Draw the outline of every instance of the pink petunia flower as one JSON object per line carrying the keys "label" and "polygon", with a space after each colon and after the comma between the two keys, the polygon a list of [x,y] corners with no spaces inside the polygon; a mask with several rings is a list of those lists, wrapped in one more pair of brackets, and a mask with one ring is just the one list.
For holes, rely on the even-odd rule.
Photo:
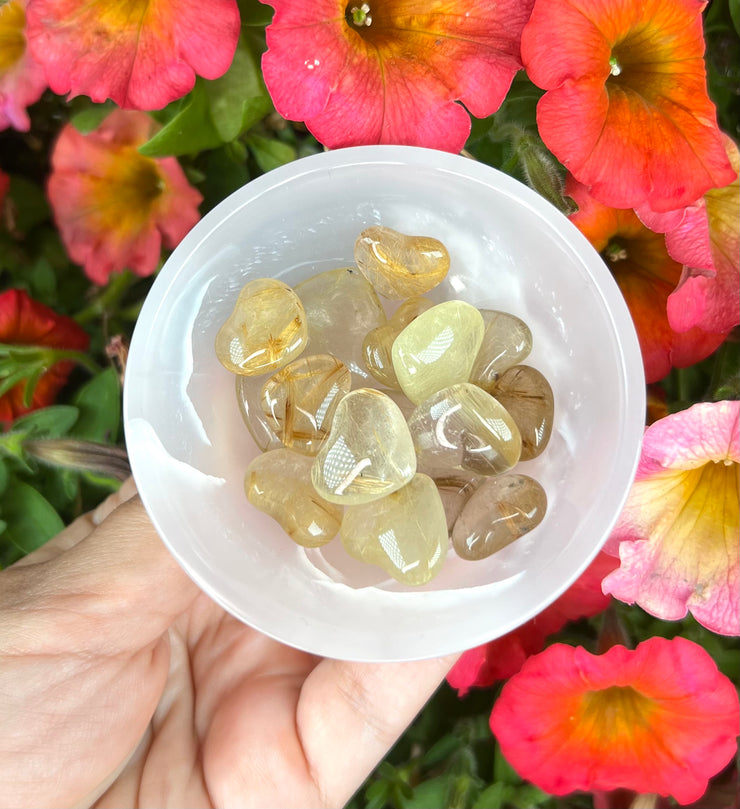
{"label": "pink petunia flower", "polygon": [[611,598],[603,593],[601,583],[605,576],[616,568],[617,561],[613,557],[603,552],[599,554],[574,584],[552,604],[533,619],[509,633],[491,642],[464,652],[447,675],[447,682],[462,697],[473,687],[486,687],[501,679],[507,679],[520,670],[526,659],[544,648],[547,637],[558,631],[570,621],[593,616],[603,611],[609,605]]}
{"label": "pink petunia flower", "polygon": [[672,330],[667,313],[667,300],[681,279],[682,266],[668,254],[663,236],[647,228],[638,218],[634,211],[614,208],[601,204],[589,192],[587,188],[568,175],[564,191],[579,205],[579,210],[570,216],[571,220],[599,252],[614,276],[626,301],[635,326],[643,358],[646,381],[650,383],[660,380],[674,367],[687,367],[707,357],[722,344],[727,335],[706,332],[696,327],[680,332]]}
{"label": "pink petunia flower", "polygon": [[265,82],[278,112],[287,119],[304,121],[316,138],[329,148],[376,143],[412,144],[456,152],[461,150],[470,131],[470,118],[458,99],[475,116],[484,117],[498,110],[520,65],[520,34],[535,0],[426,0],[371,0],[349,4],[335,0],[314,0],[310,3],[296,3],[289,0],[263,0],[276,8],[273,20],[267,29],[267,49],[262,61]]}
{"label": "pink petunia flower", "polygon": [[[59,314],[29,297],[25,290],[11,289],[0,293],[0,344],[30,346],[44,346],[57,349],[86,350],[89,344],[89,336],[73,319]],[[52,404],[66,382],[75,364],[68,360],[62,360],[47,367],[36,383],[30,405],[24,403],[27,380],[20,381],[0,396],[0,426],[7,426],[16,418],[26,413]]]}
{"label": "pink petunia flower", "polygon": [[694,0],[611,2],[604,0],[538,0],[522,36],[522,56],[529,78],[546,92],[538,104],[537,121],[542,140],[575,177],[602,203],[616,208],[649,207],[657,211],[668,211],[691,204],[710,188],[728,185],[734,178],[716,123],[716,111],[707,93],[701,13],[707,3]]}
{"label": "pink petunia flower", "polygon": [[87,95],[97,103],[109,98],[122,108],[149,110],[159,109],[189,92],[194,86],[196,74],[208,79],[219,78],[229,68],[235,52],[240,30],[240,17],[236,0],[208,0],[207,6],[194,0],[40,0],[33,0],[28,10],[28,37],[34,56],[44,66],[51,89],[58,94]]}
{"label": "pink petunia flower", "polygon": [[557,643],[530,659],[505,685],[493,709],[490,724],[507,760],[521,776],[550,794],[562,795],[577,791],[625,789],[674,797],[680,803],[689,803],[704,794],[709,778],[719,772],[736,752],[740,718],[737,692],[731,681],[718,671],[716,664],[701,646],[679,637],[670,640],[654,637],[642,642],[634,651],[618,645],[595,657],[583,649]]}
{"label": "pink petunia flower", "polygon": [[47,190],[56,222],[66,249],[72,260],[81,265],[90,279],[97,284],[105,284],[111,272],[127,268],[144,277],[155,272],[163,246],[173,249],[199,219],[198,206],[202,200],[200,193],[189,185],[181,168],[175,158],[154,159],[141,155],[136,149],[153,134],[155,123],[143,112],[117,110],[110,114],[98,129],[84,136],[69,124],[63,128],[52,152],[52,169]]}
{"label": "pink petunia flower", "polygon": [[26,7],[29,0],[9,0],[0,6],[0,130],[11,127],[21,131],[29,131],[30,120],[25,109],[40,98],[47,84],[43,67],[33,57],[27,45],[26,18]]}
{"label": "pink petunia flower", "polygon": [[[653,230],[665,233],[667,250],[673,259],[685,266],[677,289],[669,296],[667,306],[668,319],[673,329],[680,332],[696,326],[711,332],[726,332],[740,323],[740,182],[737,176],[733,182],[721,188],[709,189],[701,199],[686,208],[662,214],[643,209],[637,211],[642,221]],[[737,145],[727,136],[722,136],[728,157],[736,175],[740,170],[740,155]]]}
{"label": "pink petunia flower", "polygon": [[603,583],[604,591],[627,603],[637,603],[649,613],[666,620],[681,619],[689,610],[699,622],[711,630],[726,635],[740,635],[740,401],[703,403],[661,419],[646,430],[636,478],[624,509],[607,544],[607,551],[620,555],[621,564]]}

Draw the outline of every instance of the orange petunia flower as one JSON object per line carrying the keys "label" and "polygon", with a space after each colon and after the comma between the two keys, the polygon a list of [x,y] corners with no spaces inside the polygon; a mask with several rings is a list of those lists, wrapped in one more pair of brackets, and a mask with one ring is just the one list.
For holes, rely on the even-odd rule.
{"label": "orange petunia flower", "polygon": [[229,68],[235,52],[240,30],[240,17],[236,0],[208,0],[207,6],[195,0],[33,0],[28,10],[28,37],[34,56],[44,66],[51,89],[58,94],[87,95],[98,103],[110,98],[120,107],[145,110],[159,109],[192,90],[197,74],[209,79],[219,78]]}
{"label": "orange petunia flower", "polygon": [[711,630],[726,635],[740,635],[740,401],[725,401],[714,403],[701,403],[662,419],[649,427],[644,436],[641,456],[635,480],[622,513],[607,544],[607,551],[619,555],[621,566],[603,580],[604,591],[627,603],[637,603],[647,612],[667,620],[681,619],[690,611],[699,622]]}
{"label": "orange petunia flower", "polygon": [[[29,297],[26,292],[17,288],[0,293],[0,344],[18,346],[47,346],[52,348],[82,351],[87,349],[89,342],[88,334],[72,319],[57,313]],[[12,420],[25,413],[52,404],[61,388],[65,385],[74,363],[68,360],[62,360],[53,364],[41,375],[36,384],[30,407],[24,404],[26,380],[20,381],[0,396],[0,425],[7,426]]]}
{"label": "orange petunia flower", "polygon": [[11,127],[21,131],[29,131],[30,123],[26,108],[39,99],[47,85],[44,69],[32,56],[28,47],[26,27],[26,7],[29,0],[10,0],[0,4],[0,130]]}
{"label": "orange petunia flower", "polygon": [[624,296],[634,322],[642,353],[647,383],[655,382],[664,377],[672,367],[687,367],[705,358],[720,346],[727,334],[707,333],[696,327],[680,333],[671,328],[667,314],[667,301],[681,279],[682,265],[668,255],[664,236],[647,228],[633,211],[608,207],[595,200],[584,186],[569,176],[566,181],[565,193],[574,199],[580,209],[569,217],[601,255],[614,276]]}
{"label": "orange petunia flower", "polygon": [[615,645],[602,655],[594,656],[583,649],[557,643],[530,659],[505,685],[493,709],[490,724],[505,757],[521,776],[550,794],[562,795],[577,791],[625,789],[674,797],[680,803],[690,803],[703,795],[709,779],[731,760],[737,748],[736,736],[740,728],[740,708],[735,687],[701,646],[679,637],[669,640],[653,637],[638,645],[634,651]]}
{"label": "orange petunia flower", "polygon": [[[653,230],[665,233],[667,250],[673,259],[685,266],[677,289],[669,296],[667,307],[668,318],[673,330],[684,331],[696,325],[706,331],[722,333],[740,324],[740,182],[737,176],[733,182],[723,187],[710,189],[701,199],[684,209],[662,214],[642,209],[637,212],[642,221]],[[736,174],[740,171],[740,154],[737,146],[728,136],[723,136],[728,158]]]}
{"label": "orange petunia flower", "polygon": [[538,104],[537,121],[542,140],[566,167],[601,203],[618,208],[645,206],[657,211],[669,211],[692,203],[710,188],[728,185],[734,178],[716,123],[716,111],[707,94],[701,12],[707,3],[696,0],[651,0],[611,2],[607,0],[538,0],[522,36],[522,56],[528,75],[534,83],[547,91]]}
{"label": "orange petunia flower", "polygon": [[316,138],[329,148],[374,143],[409,144],[460,152],[470,131],[470,118],[458,100],[475,116],[484,117],[496,111],[506,95],[515,73],[520,69],[520,35],[535,0],[426,0],[357,0],[357,4],[328,0],[298,3],[287,0],[261,0],[276,8],[273,20],[267,29],[268,49],[262,60],[265,81],[276,108],[287,119],[304,121]]}
{"label": "orange petunia flower", "polygon": [[154,159],[143,156],[136,149],[154,133],[155,123],[143,112],[117,110],[110,114],[98,129],[84,136],[69,124],[64,127],[52,152],[52,172],[49,179],[47,192],[62,239],[71,258],[83,267],[89,278],[98,285],[106,283],[110,273],[127,267],[143,277],[153,273],[159,261],[162,245],[173,249],[199,219],[198,206],[202,200],[200,193],[189,185],[181,168],[175,158]]}
{"label": "orange petunia flower", "polygon": [[547,637],[559,631],[570,621],[599,614],[609,605],[611,598],[602,592],[601,581],[618,565],[614,556],[601,552],[574,584],[553,603],[534,618],[511,632],[491,642],[464,652],[447,675],[447,682],[462,697],[473,687],[488,687],[498,680],[507,679],[520,670],[526,659],[544,648]]}

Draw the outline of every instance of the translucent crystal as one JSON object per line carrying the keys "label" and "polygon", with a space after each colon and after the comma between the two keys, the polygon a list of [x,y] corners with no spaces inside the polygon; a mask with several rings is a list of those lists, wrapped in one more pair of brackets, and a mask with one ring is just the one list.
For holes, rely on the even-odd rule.
{"label": "translucent crystal", "polygon": [[448,476],[433,479],[442,501],[446,517],[448,532],[451,532],[453,527],[466,503],[486,478],[459,472],[453,470]]}
{"label": "translucent crystal", "polygon": [[345,395],[337,405],[330,434],[320,448],[312,468],[311,478],[316,491],[324,498],[334,503],[352,505],[374,501],[404,486],[416,473],[416,459],[410,434],[401,410],[388,396],[374,389],[362,388]]}
{"label": "translucent crystal", "polygon": [[423,312],[432,307],[433,303],[424,297],[416,296],[403,302],[387,322],[368,333],[363,342],[362,348],[365,365],[374,377],[382,384],[388,387],[397,389],[400,387],[392,364],[391,350],[394,342],[399,333],[411,322]]}
{"label": "translucent crystal", "polygon": [[356,240],[354,254],[355,260],[360,270],[380,294],[387,298],[396,300],[426,293],[440,283],[446,277],[450,264],[450,258],[447,249],[439,240],[429,237],[406,235],[387,227],[375,226],[364,230]]}
{"label": "translucent crystal", "polygon": [[449,544],[445,515],[440,496],[432,480],[424,474],[416,474],[410,482],[402,488],[373,503],[348,507],[345,511],[340,534],[343,545],[349,554],[359,560],[379,566],[398,581],[411,585],[422,585],[431,580],[441,569]]}
{"label": "translucent crystal", "polygon": [[230,315],[217,334],[215,348],[218,359],[232,373],[247,375],[259,375],[274,371],[296,358],[306,347],[307,336],[306,315],[298,296],[289,286],[275,279],[263,278],[249,282],[242,289]]}
{"label": "translucent crystal", "polygon": [[323,439],[328,435],[338,402],[351,389],[351,375],[347,366],[330,354],[301,356],[264,382],[261,394],[262,410],[271,429],[286,447],[310,455],[316,454]]}
{"label": "translucent crystal", "polygon": [[510,415],[496,399],[478,387],[469,383],[459,383],[437,392],[420,404],[409,417],[408,424],[417,454],[419,469],[435,478],[444,476],[453,470],[464,471],[478,475],[497,475],[510,469],[519,461],[521,450],[521,439],[518,428]]}
{"label": "translucent crystal", "polygon": [[459,382],[467,381],[474,361],[483,339],[484,325],[482,316],[476,308],[462,301],[449,301],[434,306],[421,314],[402,330],[393,344],[392,353],[393,366],[401,389],[412,402],[418,404],[437,391]]}
{"label": "translucent crystal", "polygon": [[529,460],[541,454],[549,442],[554,422],[554,396],[550,385],[544,375],[534,368],[524,365],[518,365],[504,372],[496,382],[492,390],[493,395],[504,406],[518,426],[522,439],[522,447],[521,460]]}
{"label": "translucent crystal", "polygon": [[245,491],[250,502],[278,522],[285,532],[298,544],[307,547],[318,547],[326,544],[338,533],[342,518],[342,508],[324,500],[315,491],[310,481],[310,475],[313,459],[284,448],[274,450],[257,456],[249,465],[245,477]]}
{"label": "translucent crystal", "polygon": [[240,413],[251,435],[259,449],[264,452],[270,450],[280,448],[284,446],[275,433],[262,408],[262,390],[264,383],[264,377],[237,376],[235,385],[237,401]]}
{"label": "translucent crystal", "polygon": [[364,365],[362,347],[363,341],[368,332],[386,322],[385,312],[373,287],[356,268],[344,267],[319,273],[296,285],[295,290],[305,309],[308,326],[308,344],[307,351],[313,354],[330,353],[346,364],[361,385],[372,378]]}
{"label": "translucent crystal", "polygon": [[509,474],[485,480],[467,502],[453,528],[452,543],[455,552],[464,559],[473,560],[483,559],[500,550],[537,526],[543,519],[547,506],[547,496],[540,484],[532,478],[521,474]]}
{"label": "translucent crystal", "polygon": [[480,311],[486,327],[482,343],[468,380],[491,392],[491,386],[499,375],[509,368],[522,362],[532,350],[532,334],[526,323],[516,316],[503,312],[485,309]]}

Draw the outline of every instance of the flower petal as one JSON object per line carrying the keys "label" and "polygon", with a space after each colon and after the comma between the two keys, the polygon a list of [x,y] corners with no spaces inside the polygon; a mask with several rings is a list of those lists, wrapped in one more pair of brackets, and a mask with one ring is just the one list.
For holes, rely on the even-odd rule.
{"label": "flower petal", "polygon": [[606,790],[625,788],[639,792],[673,796],[683,804],[702,796],[709,779],[731,759],[737,746],[739,706],[736,690],[701,647],[680,637],[670,640],[651,638],[632,651],[616,645],[598,657],[582,649],[556,644],[528,660],[519,673],[506,683],[491,715],[491,727],[506,758],[521,776],[548,792],[560,795],[579,790]]}
{"label": "flower petal", "polygon": [[98,103],[110,98],[121,107],[148,110],[159,109],[190,91],[194,85],[196,73],[206,78],[217,78],[226,72],[234,56],[240,29],[239,11],[235,0],[209,0],[208,13],[203,13],[202,3],[192,0],[35,0],[29,8],[29,41],[35,58],[44,65],[52,91],[60,94],[87,95]]}
{"label": "flower petal", "polygon": [[721,634],[740,635],[740,550],[738,546],[740,531],[740,450],[738,432],[740,421],[740,402],[720,402],[699,404],[660,420],[647,429],[635,481],[624,509],[608,542],[609,552],[619,551],[621,567],[604,580],[603,590],[628,603],[637,603],[648,612],[666,620],[681,619],[689,611],[706,627]]}
{"label": "flower petal", "polygon": [[538,128],[545,143],[579,181],[589,187],[595,199],[618,209],[649,205],[653,210],[666,211],[690,204],[711,187],[726,185],[734,176],[723,147],[713,105],[707,94],[701,12],[704,4],[693,0],[678,0],[669,4],[656,0],[641,3],[598,0],[538,0],[522,36],[522,57],[530,79],[546,91],[538,106]]}

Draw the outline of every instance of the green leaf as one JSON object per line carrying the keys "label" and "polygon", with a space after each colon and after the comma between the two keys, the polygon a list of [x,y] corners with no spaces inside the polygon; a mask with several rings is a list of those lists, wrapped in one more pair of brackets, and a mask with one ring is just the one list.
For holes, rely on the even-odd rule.
{"label": "green leaf", "polygon": [[205,80],[199,78],[185,105],[178,114],[148,141],[139,148],[139,152],[143,155],[151,157],[177,156],[194,153],[218,147],[223,141],[211,118],[209,97],[205,85]]}
{"label": "green leaf", "polygon": [[13,204],[14,214],[14,228],[21,233],[27,233],[37,225],[49,218],[50,210],[43,189],[38,185],[23,177],[16,175],[11,175],[10,187],[8,195]]}
{"label": "green leaf", "polygon": [[111,367],[93,377],[78,391],[73,401],[79,410],[79,417],[70,435],[87,441],[115,443],[118,437],[121,417],[121,395],[119,379],[115,369]]}
{"label": "green leaf", "polygon": [[521,783],[521,779],[502,754],[500,748],[497,744],[494,755],[494,780],[499,781],[505,784],[517,785]]}
{"label": "green leaf", "polygon": [[729,0],[729,6],[730,14],[734,28],[736,33],[740,36],[740,0]]}
{"label": "green leaf", "polygon": [[254,26],[256,27],[265,26],[270,23],[273,15],[273,9],[269,6],[262,3],[257,0],[237,0],[239,8],[242,26]]}
{"label": "green leaf", "polygon": [[510,797],[513,790],[512,786],[499,782],[495,782],[484,790],[480,794],[473,804],[473,809],[502,809],[506,800]]}
{"label": "green leaf", "polygon": [[34,487],[16,479],[8,487],[0,499],[0,516],[6,524],[4,535],[24,555],[40,547],[64,528],[64,523],[50,503]]}
{"label": "green leaf", "polygon": [[25,433],[28,438],[33,437],[56,438],[66,435],[77,421],[80,413],[77,407],[69,405],[51,405],[20,417],[13,422],[12,431]]}
{"label": "green leaf", "polygon": [[224,143],[231,141],[263,118],[272,108],[272,103],[262,79],[257,49],[247,37],[241,37],[229,70],[221,77],[204,85],[208,94],[211,117],[215,128]]}
{"label": "green leaf", "polygon": [[425,767],[432,767],[448,758],[454,753],[458,751],[462,745],[462,740],[456,734],[448,734],[437,741],[429,750],[425,752],[421,759],[421,764]]}
{"label": "green leaf", "polygon": [[413,790],[412,795],[408,798],[403,799],[402,804],[402,809],[430,809],[430,807],[447,807],[446,800],[450,789],[451,775],[446,773],[442,775],[422,781]]}
{"label": "green leaf", "polygon": [[511,805],[517,809],[533,809],[549,799],[550,795],[531,784],[523,784],[516,789],[510,799]]}
{"label": "green leaf", "polygon": [[[9,472],[6,464],[2,457],[0,457],[0,497],[6,489],[8,484],[9,478]],[[0,529],[0,533],[2,532]]]}
{"label": "green leaf", "polygon": [[78,109],[70,117],[70,122],[81,134],[87,134],[97,129],[104,120],[117,106],[111,101],[107,101],[102,104],[96,104],[85,98],[80,96],[80,102],[84,98],[86,104],[78,103]]}
{"label": "green leaf", "polygon": [[296,156],[295,148],[281,141],[250,133],[247,137],[247,143],[258,165],[263,172],[267,172],[271,170],[294,160]]}

